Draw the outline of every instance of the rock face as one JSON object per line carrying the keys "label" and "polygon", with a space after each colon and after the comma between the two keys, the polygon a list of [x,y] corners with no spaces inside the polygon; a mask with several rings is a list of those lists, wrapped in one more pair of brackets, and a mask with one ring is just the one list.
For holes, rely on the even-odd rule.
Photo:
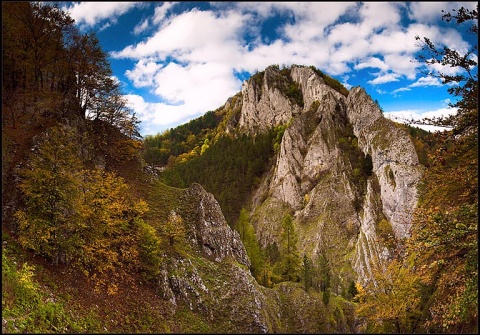
{"label": "rock face", "polygon": [[[253,197],[252,219],[261,245],[265,246],[273,241],[279,243],[282,215],[293,211],[301,247],[300,253],[304,252],[314,258],[322,251],[327,252],[329,258],[354,271],[350,275],[338,273],[339,277],[363,281],[370,275],[372,266],[381,264],[389,255],[388,245],[408,235],[413,212],[417,201],[417,186],[423,171],[408,133],[383,116],[381,110],[362,88],[355,87],[346,97],[325,83],[324,79],[313,69],[294,65],[288,74],[290,80],[298,85],[303,97],[303,107],[294,104],[281,89],[282,85],[271,83],[281,80],[281,69],[268,67],[259,86],[260,78],[253,78],[246,82],[242,88],[243,102],[239,125],[240,130],[255,134],[280,124],[287,124],[275,165]],[[367,176],[362,171],[362,164],[371,159],[371,166]],[[385,226],[393,231],[392,235],[385,234]]]}
{"label": "rock face", "polygon": [[[243,132],[254,135],[268,130],[275,126],[286,125],[275,162],[252,196],[251,219],[261,246],[266,247],[274,242],[280,244],[281,222],[286,213],[293,215],[299,243],[299,253],[310,256],[314,261],[320,255],[325,255],[332,266],[332,293],[341,294],[352,280],[362,282],[370,278],[374,267],[383,265],[396,241],[408,235],[413,212],[417,201],[417,186],[423,171],[408,133],[383,116],[381,110],[362,88],[355,87],[345,96],[336,90],[314,69],[294,65],[288,70],[271,67],[243,83],[241,109],[238,100],[226,102],[226,108],[239,110],[226,126],[229,134]],[[214,332],[252,332],[256,333],[277,332],[355,332],[354,323],[348,324],[345,319],[332,320],[321,317],[328,314],[319,296],[307,295],[299,283],[281,283],[272,289],[259,286],[249,271],[250,261],[238,233],[228,226],[215,198],[198,184],[194,184],[188,189],[181,192],[179,210],[188,229],[188,247],[181,253],[166,257],[158,279],[159,291],[171,304],[174,312],[186,307]],[[353,320],[353,306],[345,305],[341,310],[352,315],[346,319]]]}
{"label": "rock face", "polygon": [[165,261],[162,265],[158,279],[159,294],[171,303],[171,310],[176,313],[182,306],[186,306],[196,317],[201,319],[201,323],[211,324],[218,328],[220,332],[237,332],[264,333],[268,332],[267,317],[264,311],[266,302],[262,289],[256,282],[248,269],[250,262],[238,233],[229,227],[215,198],[198,184],[192,184],[190,188],[185,190],[179,195],[180,203],[178,207],[178,212],[186,226],[188,246],[183,246],[186,254],[178,253],[164,257]]}
{"label": "rock face", "polygon": [[238,127],[251,133],[266,131],[273,125],[282,124],[287,122],[294,116],[300,114],[301,108],[290,101],[282,92],[276,83],[281,83],[285,80],[275,68],[269,66],[265,71],[263,76],[258,76],[259,80],[250,80],[244,83],[242,90],[243,103]]}
{"label": "rock face", "polygon": [[412,217],[412,213],[417,201],[416,185],[422,175],[422,168],[419,163],[415,148],[408,135],[383,116],[379,108],[361,87],[355,87],[351,91],[347,99],[348,120],[352,125],[362,151],[370,153],[373,161],[373,169],[380,182],[383,211],[388,220],[392,223],[396,238],[402,238],[408,236]]}
{"label": "rock face", "polygon": [[210,258],[217,262],[222,262],[226,257],[230,257],[239,263],[249,267],[250,263],[243,244],[237,231],[231,229],[228,225],[222,213],[220,206],[211,193],[206,192],[200,184],[194,183],[186,192],[186,196],[189,201],[194,203],[196,210],[193,214],[193,220],[195,223],[195,230],[193,230],[193,242],[202,247],[203,252]]}
{"label": "rock face", "polygon": [[[169,305],[170,318],[189,316],[196,322],[186,328],[182,328],[182,332],[233,333],[254,333],[315,332],[320,333],[337,331],[353,332],[353,325],[348,325],[345,315],[333,320],[326,319],[327,309],[319,296],[308,296],[300,283],[286,283],[274,288],[266,288],[259,285],[248,269],[250,263],[238,233],[228,226],[218,204],[213,195],[207,192],[198,184],[193,184],[189,189],[176,191],[180,200],[177,204],[178,214],[182,217],[187,230],[187,244],[180,247],[183,251],[164,255],[159,275],[157,279],[158,293]],[[350,306],[341,306],[346,311],[351,310]]]}

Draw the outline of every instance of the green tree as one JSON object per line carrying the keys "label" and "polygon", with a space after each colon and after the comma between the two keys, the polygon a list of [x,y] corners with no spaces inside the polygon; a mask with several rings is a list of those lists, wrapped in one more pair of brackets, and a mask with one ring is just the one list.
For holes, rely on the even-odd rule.
{"label": "green tree", "polygon": [[249,219],[249,213],[245,208],[241,208],[239,219],[237,221],[236,228],[239,233],[251,263],[251,267],[252,275],[256,278],[258,282],[268,282],[268,278],[264,277],[267,275],[268,269],[265,265],[265,261],[259,243],[258,243],[254,228]]}
{"label": "green tree", "polygon": [[145,277],[149,280],[155,279],[159,275],[162,258],[161,253],[161,240],[156,231],[153,227],[141,219],[136,217],[136,224],[138,225],[139,241],[140,251],[140,255],[142,263],[140,268],[144,271]]}
{"label": "green tree", "polygon": [[355,299],[356,295],[359,293],[355,281],[352,280],[349,285],[347,292],[347,295],[348,299]]}
{"label": "green tree", "polygon": [[305,291],[308,292],[309,288],[313,287],[312,286],[313,276],[313,265],[311,259],[304,254],[303,256],[302,269],[302,278],[304,282]]}
{"label": "green tree", "polygon": [[330,289],[331,285],[331,271],[330,264],[325,252],[321,252],[318,257],[318,275],[319,289],[321,292],[325,292]]}
{"label": "green tree", "polygon": [[[416,255],[415,265],[421,274],[424,282],[428,284],[432,291],[425,328],[432,331],[451,332],[478,332],[478,127],[478,70],[477,63],[478,43],[464,54],[447,46],[440,48],[436,46],[425,36],[423,40],[416,36],[422,47],[422,52],[417,59],[428,66],[437,65],[454,67],[463,71],[453,75],[434,71],[432,75],[441,78],[444,84],[449,84],[448,92],[459,99],[451,106],[457,108],[457,113],[448,117],[423,121],[431,124],[450,127],[450,130],[434,134],[438,147],[430,156],[431,164],[424,177],[419,204],[415,212],[411,237],[407,242],[408,253]],[[458,11],[444,12],[442,19],[448,22],[454,21],[459,29],[466,28],[478,38],[478,4],[474,11],[461,7]]]}
{"label": "green tree", "polygon": [[300,277],[300,272],[301,260],[298,251],[298,238],[292,218],[289,214],[284,216],[282,223],[281,244],[282,247],[281,252],[281,260],[280,267],[281,273],[283,280],[290,281],[298,281]]}

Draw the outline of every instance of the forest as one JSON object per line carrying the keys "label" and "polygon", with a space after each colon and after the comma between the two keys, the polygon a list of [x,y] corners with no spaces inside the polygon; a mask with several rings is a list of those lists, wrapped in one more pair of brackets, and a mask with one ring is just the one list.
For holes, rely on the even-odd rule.
{"label": "forest", "polygon": [[[325,256],[316,261],[298,252],[298,238],[290,215],[284,215],[281,224],[281,243],[261,248],[246,210],[253,192],[273,165],[286,125],[280,125],[256,136],[225,132],[226,123],[234,124],[239,108],[211,111],[192,121],[154,136],[140,137],[138,117],[127,105],[119,84],[113,78],[107,56],[94,33],[80,33],[73,19],[52,3],[2,2],[3,71],[2,76],[2,333],[22,333],[183,332],[195,317],[188,307],[183,308],[185,324],[177,324],[160,299],[157,285],[161,267],[172,258],[194,254],[187,246],[187,232],[180,214],[166,210],[178,202],[182,190],[197,182],[215,197],[229,226],[239,234],[251,262],[249,270],[259,285],[270,289],[289,282],[297,283],[308,294],[321,296],[323,306],[332,306],[334,298],[353,304],[356,323],[363,324],[365,333],[474,333],[478,331],[478,84],[477,45],[464,56],[449,48],[437,48],[428,37],[416,37],[423,50],[417,60],[427,65],[459,66],[465,71],[463,75],[437,74],[456,101],[451,104],[459,112],[447,118],[422,120],[422,124],[448,126],[450,131],[428,133],[413,126],[397,125],[408,130],[422,164],[426,167],[410,237],[394,246],[394,257],[386,269],[375,269],[373,281],[363,286],[353,281],[339,295],[332,292],[331,264]],[[360,186],[372,172],[371,157],[359,155],[351,129],[346,129],[341,144],[355,162]],[[463,9],[444,13],[442,19],[454,25],[469,25],[471,34],[478,35],[478,12]],[[289,79],[288,71],[283,69],[285,95],[300,106],[304,104],[297,87]],[[345,96],[349,92],[338,81],[315,69],[328,84]],[[152,174],[149,168],[162,167],[162,172]]]}

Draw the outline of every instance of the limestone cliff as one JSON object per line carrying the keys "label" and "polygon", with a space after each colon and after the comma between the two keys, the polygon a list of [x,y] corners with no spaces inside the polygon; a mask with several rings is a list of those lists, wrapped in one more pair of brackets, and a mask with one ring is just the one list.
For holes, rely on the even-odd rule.
{"label": "limestone cliff", "polygon": [[[341,282],[348,278],[362,281],[368,277],[373,264],[382,264],[381,260],[389,256],[388,246],[394,245],[395,241],[408,235],[411,222],[411,216],[417,201],[417,186],[423,171],[408,134],[382,115],[382,111],[363,89],[355,87],[345,96],[327,84],[318,72],[311,68],[294,65],[289,72],[273,67],[267,68],[262,78],[253,78],[243,84],[243,104],[238,127],[242,131],[253,133],[281,124],[288,124],[282,139],[275,165],[253,197],[252,218],[260,243],[264,246],[278,240],[282,215],[293,211],[301,245],[301,250],[314,258],[322,250],[327,252],[329,258],[342,269],[337,272]],[[286,95],[280,83],[283,79],[297,84],[302,94],[303,106],[294,103]],[[367,175],[362,174],[362,165],[371,158],[371,165]]]}
{"label": "limestone cliff", "polygon": [[[274,288],[266,288],[259,285],[251,274],[248,268],[250,263],[238,233],[228,226],[215,198],[198,184],[194,184],[189,188],[184,190],[176,189],[174,196],[179,200],[174,207],[168,209],[176,209],[181,216],[187,230],[186,239],[188,244],[175,247],[177,252],[164,255],[160,273],[157,279],[157,292],[169,305],[170,319],[178,318],[187,316],[192,319],[192,325],[183,326],[184,332],[249,333],[317,332],[321,333],[337,331],[353,332],[353,325],[347,323],[354,319],[349,314],[349,321],[343,316],[330,320],[325,317],[327,313],[320,294],[307,295],[299,283],[286,283]],[[346,311],[351,310],[351,306],[342,306]]]}
{"label": "limestone cliff", "polygon": [[[276,126],[285,125],[285,130],[272,165],[252,194],[250,218],[261,246],[265,248],[280,241],[282,219],[287,212],[293,216],[299,242],[299,253],[310,256],[314,260],[324,254],[332,268],[332,294],[341,295],[352,281],[364,281],[371,277],[373,266],[382,266],[398,240],[408,235],[417,199],[417,186],[423,171],[408,133],[383,116],[380,108],[359,86],[346,93],[316,69],[299,66],[283,69],[273,66],[245,81],[241,93],[228,101],[224,107],[226,118],[221,130],[230,136],[245,133],[255,136]],[[175,318],[191,312],[199,324],[214,332],[318,332],[356,332],[351,303],[343,299],[342,313],[333,313],[324,301],[325,295],[315,291],[307,293],[300,283],[284,282],[269,288],[259,285],[249,270],[250,261],[238,233],[229,227],[215,198],[198,184],[194,184],[188,189],[175,191],[176,207],[164,209],[181,215],[187,229],[187,245],[171,255],[165,255],[158,280],[158,292],[170,304]]]}

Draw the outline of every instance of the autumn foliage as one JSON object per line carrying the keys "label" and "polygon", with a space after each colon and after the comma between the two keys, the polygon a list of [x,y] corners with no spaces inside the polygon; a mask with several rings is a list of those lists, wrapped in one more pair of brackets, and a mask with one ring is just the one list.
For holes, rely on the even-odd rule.
{"label": "autumn foliage", "polygon": [[[420,198],[414,216],[411,235],[399,249],[397,257],[385,270],[376,272],[373,282],[360,289],[358,314],[363,317],[371,331],[394,332],[478,333],[478,93],[477,44],[463,55],[448,47],[438,48],[427,38],[417,38],[423,51],[417,59],[428,65],[440,65],[461,68],[460,74],[432,73],[449,86],[448,91],[460,99],[451,106],[457,108],[457,113],[445,118],[423,120],[427,124],[450,127],[449,130],[432,134],[427,138],[428,156],[423,158],[428,167],[419,190]],[[478,10],[469,10],[462,7],[457,12],[445,13],[442,18],[448,22],[454,20],[457,25],[470,24],[468,31],[478,36]]]}
{"label": "autumn foliage", "polygon": [[13,212],[3,222],[4,229],[9,228],[23,248],[43,257],[56,265],[65,265],[86,275],[97,289],[104,289],[109,293],[115,293],[120,282],[130,283],[137,272],[156,273],[160,260],[156,253],[155,240],[142,217],[148,209],[144,201],[133,195],[126,180],[120,177],[120,163],[140,163],[141,144],[137,118],[127,105],[118,82],[113,79],[107,53],[103,51],[97,38],[93,32],[83,34],[76,28],[74,20],[53,3],[25,2],[2,3],[3,76],[2,81],[2,138],[8,143],[1,148],[6,157],[2,165],[2,184],[8,185],[8,192],[2,192],[2,205]]}

